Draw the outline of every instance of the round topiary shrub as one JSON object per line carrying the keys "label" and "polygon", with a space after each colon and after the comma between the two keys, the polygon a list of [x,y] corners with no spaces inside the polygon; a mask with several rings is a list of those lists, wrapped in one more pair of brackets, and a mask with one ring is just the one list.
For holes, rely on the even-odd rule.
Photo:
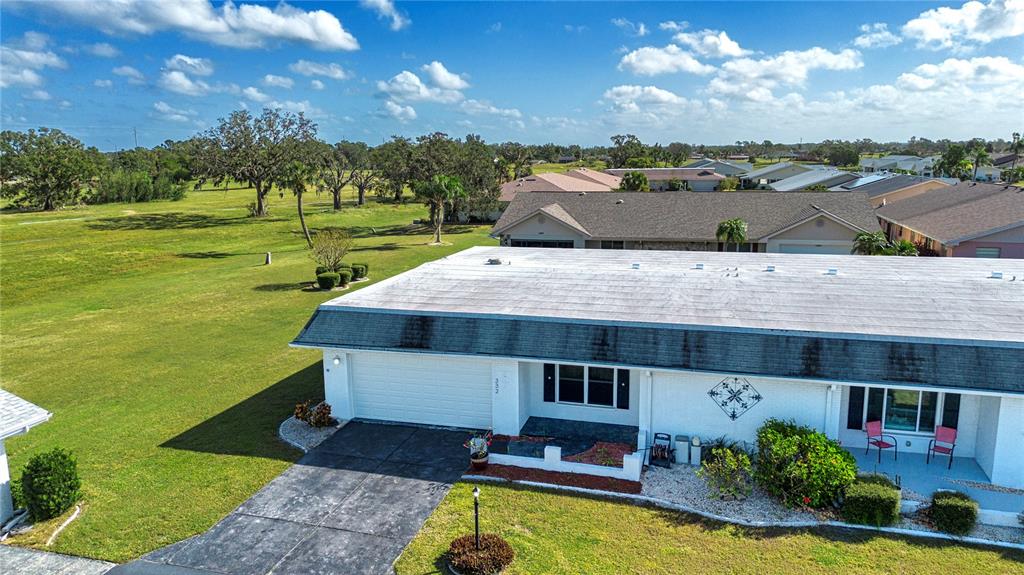
{"label": "round topiary shrub", "polygon": [[510,565],[514,558],[514,551],[507,541],[497,534],[484,533],[480,535],[480,548],[477,550],[475,535],[468,535],[460,537],[452,541],[447,556],[449,567],[455,572],[461,575],[495,575],[500,573]]}
{"label": "round topiary shrub", "polygon": [[887,479],[876,476],[871,476],[858,479],[847,488],[842,507],[842,515],[847,522],[874,526],[878,527],[891,525],[899,521],[900,503],[900,493]]}
{"label": "round topiary shrub", "polygon": [[366,268],[361,264],[353,264],[352,269],[353,279],[362,279],[366,277]]}
{"label": "round topiary shrub", "polygon": [[318,275],[325,273],[333,271],[331,270],[326,266],[320,265],[322,266],[317,266],[315,271],[315,275],[320,276]]}
{"label": "round topiary shrub", "polygon": [[23,471],[21,479],[21,496],[33,521],[42,521],[61,515],[81,498],[81,482],[78,474],[76,458],[69,451],[59,447],[51,451],[35,455],[28,462]]}
{"label": "round topiary shrub", "polygon": [[349,283],[353,276],[352,270],[344,269],[338,272],[339,279],[340,285],[344,286]]}
{"label": "round topiary shrub", "polygon": [[932,504],[928,511],[929,517],[936,529],[948,533],[958,535],[966,535],[972,531],[977,521],[979,507],[977,502],[964,493],[952,491],[936,491],[932,497]]}
{"label": "round topiary shrub", "polygon": [[329,272],[317,274],[317,284],[321,289],[328,290],[338,286],[340,281],[339,273]]}
{"label": "round topiary shrub", "polygon": [[370,268],[369,264],[364,262],[360,262],[360,263],[353,264],[353,266],[360,265],[363,269],[363,277],[365,277],[369,272]]}

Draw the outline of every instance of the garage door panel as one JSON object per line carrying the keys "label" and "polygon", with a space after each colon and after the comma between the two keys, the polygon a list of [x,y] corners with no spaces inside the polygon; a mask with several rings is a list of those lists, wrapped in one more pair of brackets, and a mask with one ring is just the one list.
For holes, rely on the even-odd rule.
{"label": "garage door panel", "polygon": [[357,417],[437,425],[485,428],[491,425],[490,365],[487,361],[413,354],[360,354],[353,357],[352,372],[355,413]]}

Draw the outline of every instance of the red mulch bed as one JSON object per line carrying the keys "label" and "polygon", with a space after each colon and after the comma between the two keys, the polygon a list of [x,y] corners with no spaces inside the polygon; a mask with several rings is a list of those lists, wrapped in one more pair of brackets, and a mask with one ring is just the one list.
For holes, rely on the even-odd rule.
{"label": "red mulch bed", "polygon": [[620,443],[604,442],[598,441],[591,448],[579,454],[562,457],[564,461],[574,462],[615,467],[620,467],[623,463],[623,457],[634,452],[635,448],[627,444]]}
{"label": "red mulch bed", "polygon": [[557,472],[535,469],[531,469],[502,465],[490,464],[485,470],[470,470],[469,473],[491,477],[496,477],[511,480],[521,480],[584,488],[622,493],[639,494],[641,490],[641,483],[627,480],[589,475]]}

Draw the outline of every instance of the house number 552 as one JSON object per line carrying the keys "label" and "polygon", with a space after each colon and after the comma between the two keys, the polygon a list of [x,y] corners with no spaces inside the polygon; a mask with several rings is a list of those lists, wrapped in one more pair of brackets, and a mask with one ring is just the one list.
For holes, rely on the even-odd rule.
{"label": "house number 552", "polygon": [[495,377],[494,384],[494,394],[498,396],[500,389],[499,383],[499,379]]}

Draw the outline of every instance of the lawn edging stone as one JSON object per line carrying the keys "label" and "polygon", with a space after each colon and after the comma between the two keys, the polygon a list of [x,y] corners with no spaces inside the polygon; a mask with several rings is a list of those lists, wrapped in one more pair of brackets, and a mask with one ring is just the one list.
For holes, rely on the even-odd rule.
{"label": "lawn edging stone", "polygon": [[576,493],[653,505],[662,508],[691,514],[715,521],[753,528],[800,528],[829,527],[861,530],[928,539],[934,539],[987,546],[1020,550],[1024,550],[1024,543],[1016,543],[970,536],[956,536],[940,532],[912,529],[901,527],[877,527],[847,523],[833,520],[825,521],[808,520],[796,521],[750,521],[707,512],[693,507],[677,504],[661,499],[643,495],[623,493],[521,480],[512,480],[487,476],[466,474],[462,476],[462,481],[475,481],[495,483],[510,483],[543,489]]}

